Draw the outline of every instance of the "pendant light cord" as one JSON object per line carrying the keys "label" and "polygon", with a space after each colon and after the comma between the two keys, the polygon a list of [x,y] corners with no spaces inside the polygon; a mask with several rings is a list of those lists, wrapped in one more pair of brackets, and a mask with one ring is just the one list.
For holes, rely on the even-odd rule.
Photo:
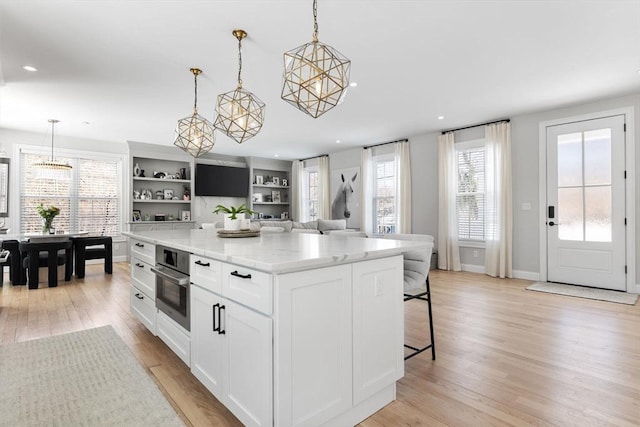
{"label": "pendant light cord", "polygon": [[318,32],[317,13],[317,0],[313,0],[313,9],[314,27],[313,38],[313,42],[316,43],[318,42]]}
{"label": "pendant light cord", "polygon": [[52,128],[52,134],[51,151],[51,162],[55,161],[54,160],[54,128],[55,122],[53,121],[51,122]]}
{"label": "pendant light cord", "polygon": [[242,87],[241,70],[242,72],[242,63],[241,44],[242,38],[238,36],[238,52],[239,50],[238,57],[239,64],[238,75],[238,89],[241,89]]}
{"label": "pendant light cord", "polygon": [[195,115],[197,112],[197,79],[198,73],[194,73],[194,105],[193,110]]}

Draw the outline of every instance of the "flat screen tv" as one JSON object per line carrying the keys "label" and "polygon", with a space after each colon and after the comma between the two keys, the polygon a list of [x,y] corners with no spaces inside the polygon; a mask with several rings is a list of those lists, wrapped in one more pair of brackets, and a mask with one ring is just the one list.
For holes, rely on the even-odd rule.
{"label": "flat screen tv", "polygon": [[237,197],[247,197],[249,192],[249,169],[247,168],[216,165],[200,164],[196,164],[195,171],[195,196],[214,196]]}

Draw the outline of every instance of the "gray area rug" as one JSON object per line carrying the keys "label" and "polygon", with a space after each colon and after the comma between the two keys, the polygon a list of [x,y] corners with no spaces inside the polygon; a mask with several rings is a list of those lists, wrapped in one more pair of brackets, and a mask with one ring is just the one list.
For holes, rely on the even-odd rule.
{"label": "gray area rug", "polygon": [[630,305],[634,305],[638,299],[638,295],[617,291],[594,288],[574,285],[551,283],[547,282],[536,282],[525,289],[536,291],[558,294],[583,298],[599,300]]}
{"label": "gray area rug", "polygon": [[0,346],[0,426],[185,426],[153,380],[136,359],[111,326],[98,328],[46,338]]}

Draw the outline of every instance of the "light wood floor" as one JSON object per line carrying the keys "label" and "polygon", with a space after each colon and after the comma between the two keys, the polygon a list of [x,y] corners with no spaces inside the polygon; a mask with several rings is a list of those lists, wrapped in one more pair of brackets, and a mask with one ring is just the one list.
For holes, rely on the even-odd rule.
{"label": "light wood floor", "polygon": [[[493,279],[480,274],[430,272],[436,336],[437,360],[432,362],[427,352],[405,362],[405,376],[398,385],[397,400],[362,423],[364,427],[397,426],[477,426],[524,425],[587,426],[591,425],[638,426],[640,418],[640,305],[632,306],[526,291],[527,281]],[[186,367],[159,339],[148,332],[129,312],[129,268],[127,263],[116,263],[113,276],[103,275],[101,264],[88,266],[85,279],[63,283],[56,288],[32,290],[7,284],[0,291],[0,344],[33,339],[111,324],[158,383],[168,399],[187,423],[196,426],[235,426],[240,424],[190,373]],[[406,302],[406,340],[419,345],[427,338],[424,302]]]}

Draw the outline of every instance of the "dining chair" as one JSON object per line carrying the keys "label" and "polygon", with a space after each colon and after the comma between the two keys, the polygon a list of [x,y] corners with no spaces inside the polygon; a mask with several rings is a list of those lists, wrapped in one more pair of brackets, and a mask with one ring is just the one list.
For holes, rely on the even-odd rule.
{"label": "dining chair", "polygon": [[39,282],[39,267],[48,267],[48,283],[49,287],[57,287],[58,277],[57,267],[60,265],[65,265],[65,281],[71,281],[72,265],[72,240],[63,240],[59,241],[37,242],[19,242],[19,250],[23,257],[23,268],[27,269],[28,289],[37,289]]}
{"label": "dining chair", "polygon": [[88,237],[76,237],[72,238],[73,244],[73,249],[75,261],[75,274],[77,278],[85,278],[85,265],[87,260],[104,259],[104,270],[106,274],[112,274],[113,269],[112,252],[112,238],[108,236],[92,236]]}

